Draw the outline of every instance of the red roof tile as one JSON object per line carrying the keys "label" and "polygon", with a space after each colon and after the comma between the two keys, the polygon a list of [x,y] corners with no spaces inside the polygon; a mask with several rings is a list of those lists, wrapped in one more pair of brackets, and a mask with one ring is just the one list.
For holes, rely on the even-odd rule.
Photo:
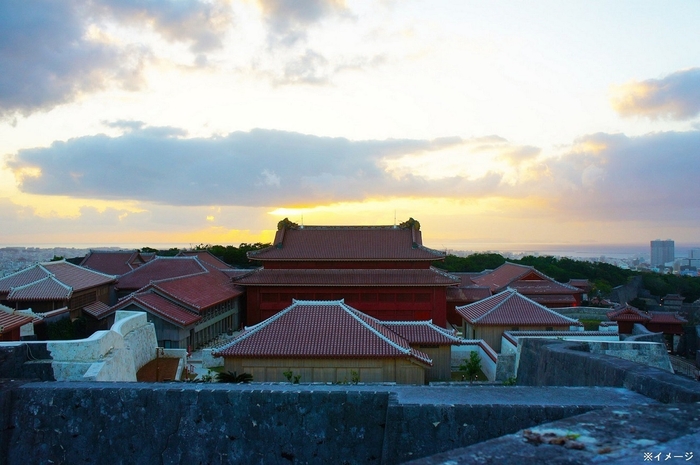
{"label": "red roof tile", "polygon": [[84,268],[62,260],[63,261],[40,263],[0,279],[0,294],[5,294],[7,299],[28,301],[35,300],[61,300],[69,298],[73,292],[113,283],[116,277]]}
{"label": "red roof tile", "polygon": [[248,328],[231,342],[217,349],[214,354],[218,356],[289,358],[386,358],[407,357],[431,366],[432,362],[425,353],[411,348],[408,341],[386,327],[379,321],[339,301],[295,301],[291,306],[255,326]]}
{"label": "red roof tile", "polygon": [[[142,308],[146,311],[161,317],[181,327],[186,327],[194,324],[201,320],[202,317],[153,292],[142,292],[125,298],[116,305],[111,308],[109,314],[126,308],[132,304]],[[106,316],[104,312],[102,317]]]}
{"label": "red roof tile", "polygon": [[454,332],[437,326],[428,321],[420,321],[416,322],[406,321],[399,321],[397,322],[382,322],[383,325],[393,331],[406,340],[411,344],[462,345],[465,341],[457,337]]}
{"label": "red roof tile", "polygon": [[453,302],[472,303],[491,296],[492,294],[489,287],[474,286],[472,287],[450,287],[446,288],[446,300],[449,302]]}
{"label": "red roof tile", "polygon": [[614,321],[622,321],[639,322],[643,323],[651,320],[651,316],[646,313],[641,311],[636,308],[629,305],[625,305],[615,309],[607,313],[608,319]]}
{"label": "red roof tile", "polygon": [[97,301],[83,308],[83,312],[87,313],[96,318],[100,319],[110,313],[110,306],[100,301]]}
{"label": "red roof tile", "polygon": [[74,291],[78,291],[102,285],[109,284],[115,281],[116,277],[114,275],[110,275],[87,269],[69,262],[63,261],[57,261],[40,264],[47,270],[55,275],[56,279],[67,285],[72,287]]}
{"label": "red roof tile", "polygon": [[143,255],[135,250],[125,251],[119,251],[91,250],[82,261],[79,265],[87,268],[113,275],[122,275],[149,261],[154,257],[151,254]]}
{"label": "red roof tile", "polygon": [[650,323],[669,324],[685,324],[689,322],[680,316],[676,313],[666,312],[650,312],[651,318]]}
{"label": "red roof tile", "polygon": [[231,299],[243,293],[243,289],[233,284],[228,275],[216,269],[210,267],[206,272],[194,275],[153,282],[153,287],[162,293],[170,296],[179,301],[200,311]]}
{"label": "red roof tile", "polygon": [[2,328],[2,332],[6,333],[11,331],[24,325],[33,322],[33,318],[28,316],[23,315],[16,313],[10,313],[0,310],[0,328]]}
{"label": "red roof tile", "polygon": [[231,268],[231,266],[219,258],[209,252],[205,250],[200,250],[196,251],[180,251],[177,256],[197,257],[200,262],[208,264],[218,269],[222,270]]}
{"label": "red roof tile", "polygon": [[415,286],[447,286],[456,284],[458,281],[449,275],[434,268],[428,269],[268,269],[260,268],[240,278],[234,278],[236,283],[246,286],[262,285],[267,286]]}
{"label": "red roof tile", "polygon": [[264,249],[248,252],[248,258],[256,260],[270,260],[281,261],[296,260],[331,261],[374,261],[378,260],[405,261],[425,260],[430,261],[444,258],[445,254],[422,246],[421,232],[412,228],[406,228],[387,226],[307,226],[297,229],[283,229],[278,231],[273,246]]}
{"label": "red roof tile", "polygon": [[573,286],[558,282],[538,271],[533,267],[506,262],[495,270],[471,278],[477,285],[490,287],[494,293],[507,287],[517,288],[521,293],[581,293],[581,290]]}
{"label": "red roof tile", "polygon": [[13,288],[8,296],[8,300],[15,301],[30,301],[53,300],[65,300],[70,298],[73,292],[72,288],[62,283],[52,276],[48,276],[44,278],[25,285]]}
{"label": "red roof tile", "polygon": [[468,322],[473,325],[488,325],[537,326],[568,326],[576,324],[578,321],[559,314],[548,308],[520,294],[512,288],[491,297],[466,306],[456,307],[456,311]]}
{"label": "red roof tile", "polygon": [[153,281],[196,274],[206,271],[206,269],[196,257],[157,257],[151,261],[128,273],[120,277],[116,286],[120,290],[139,290]]}
{"label": "red roof tile", "polygon": [[557,304],[562,305],[575,306],[576,300],[574,296],[570,295],[554,295],[548,294],[546,295],[529,295],[529,298],[536,302],[546,306],[548,304]]}

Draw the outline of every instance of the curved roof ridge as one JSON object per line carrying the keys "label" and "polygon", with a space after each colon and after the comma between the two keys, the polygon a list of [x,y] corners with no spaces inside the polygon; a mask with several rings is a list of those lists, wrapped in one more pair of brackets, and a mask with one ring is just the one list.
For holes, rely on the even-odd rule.
{"label": "curved roof ridge", "polygon": [[221,346],[217,348],[216,352],[220,352],[232,345],[248,338],[259,331],[289,312],[296,307],[299,302],[293,299],[292,304],[269,318],[250,327],[244,327],[244,332]]}
{"label": "curved roof ridge", "polygon": [[[407,348],[401,346],[390,339],[367,323],[363,318],[355,313],[360,311],[348,306],[343,302],[338,302],[339,305],[362,325],[374,333],[378,336],[383,340],[401,352],[407,355],[411,355],[412,350],[411,350],[410,346]],[[370,319],[382,324],[381,321],[368,315],[362,314]],[[402,336],[397,335],[399,338],[404,339]]]}
{"label": "curved roof ridge", "polygon": [[[502,300],[486,312],[480,316],[474,319],[474,323],[483,319],[488,315],[492,313],[504,305],[504,303],[511,299],[514,295],[518,294],[516,290],[509,287],[501,293],[506,293],[510,291],[510,295],[505,296]],[[501,294],[496,294],[493,298],[498,296]],[[479,303],[480,301],[474,302]]]}
{"label": "curved roof ridge", "polygon": [[[561,317],[573,323],[578,323],[579,321],[558,313],[551,309],[531,299],[527,299],[534,303],[537,306],[553,315]],[[520,294],[516,290],[509,287],[506,289],[512,291],[514,296],[516,294],[523,298],[528,298]],[[510,298],[511,296],[507,297]]]}
{"label": "curved roof ridge", "polygon": [[39,279],[28,283],[10,288],[12,290],[9,292],[14,292],[20,290],[30,287],[47,280],[51,280],[60,286],[65,288],[72,293],[73,289],[72,287],[62,282],[56,278],[54,274],[50,274],[44,278]]}
{"label": "curved roof ridge", "polygon": [[73,264],[74,263],[69,262],[64,259],[60,260],[40,263],[41,266],[49,266],[49,267],[53,264],[65,264],[78,269],[101,275],[107,278],[117,279],[117,275],[112,275],[104,273],[85,267]]}
{"label": "curved roof ridge", "polygon": [[4,280],[11,277],[24,273],[34,268],[38,268],[45,272],[49,274],[52,274],[45,269],[46,268],[41,267],[39,262],[35,262],[34,264],[28,267],[11,273],[1,277],[0,279]]}

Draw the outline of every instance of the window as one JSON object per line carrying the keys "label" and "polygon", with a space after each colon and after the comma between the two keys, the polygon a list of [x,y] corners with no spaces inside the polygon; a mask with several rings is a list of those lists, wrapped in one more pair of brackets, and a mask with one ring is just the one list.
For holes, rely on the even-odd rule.
{"label": "window", "polygon": [[278,298],[278,294],[276,293],[265,293],[261,294],[261,300],[264,302],[276,302]]}
{"label": "window", "polygon": [[415,293],[414,298],[415,302],[430,302],[432,296],[428,293]]}
{"label": "window", "polygon": [[378,295],[379,301],[382,302],[393,302],[395,299],[395,294],[393,293],[383,293]]}
{"label": "window", "polygon": [[377,300],[377,294],[373,293],[365,293],[361,295],[361,301],[364,302],[376,302]]}

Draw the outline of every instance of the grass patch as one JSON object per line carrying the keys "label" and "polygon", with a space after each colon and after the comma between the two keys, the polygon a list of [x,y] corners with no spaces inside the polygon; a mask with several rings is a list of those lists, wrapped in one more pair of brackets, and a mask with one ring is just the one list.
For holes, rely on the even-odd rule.
{"label": "grass patch", "polygon": [[603,320],[593,319],[582,319],[578,320],[584,325],[584,330],[589,331],[596,331],[599,329],[599,325],[602,321]]}

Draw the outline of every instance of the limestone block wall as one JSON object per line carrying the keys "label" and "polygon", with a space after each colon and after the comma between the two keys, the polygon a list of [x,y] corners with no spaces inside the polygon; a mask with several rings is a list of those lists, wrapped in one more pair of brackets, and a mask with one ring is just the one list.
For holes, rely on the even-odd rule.
{"label": "limestone block wall", "polygon": [[608,355],[639,363],[664,370],[673,373],[673,369],[665,345],[652,342],[630,342],[627,340],[620,342],[601,342],[587,341],[586,343],[591,353]]}
{"label": "limestone block wall", "polygon": [[598,386],[623,387],[665,403],[676,402],[700,402],[700,383],[673,374],[666,371],[608,355],[591,353],[585,342],[563,341],[539,339],[523,339],[519,345],[519,365],[517,369],[518,385],[533,386]]}
{"label": "limestone block wall", "polygon": [[76,341],[51,341],[47,343],[47,348],[51,355],[55,380],[86,381],[136,381],[136,372],[146,363],[154,358],[157,342],[153,325],[148,322],[145,312],[136,312],[122,311],[115,314],[115,323],[110,330],[96,332],[88,338]]}
{"label": "limestone block wall", "polygon": [[155,357],[155,350],[157,346],[157,338],[154,325],[148,322],[146,312],[118,311],[115,315],[115,322],[111,329],[123,336],[125,346],[131,352],[136,372],[137,371]]}

